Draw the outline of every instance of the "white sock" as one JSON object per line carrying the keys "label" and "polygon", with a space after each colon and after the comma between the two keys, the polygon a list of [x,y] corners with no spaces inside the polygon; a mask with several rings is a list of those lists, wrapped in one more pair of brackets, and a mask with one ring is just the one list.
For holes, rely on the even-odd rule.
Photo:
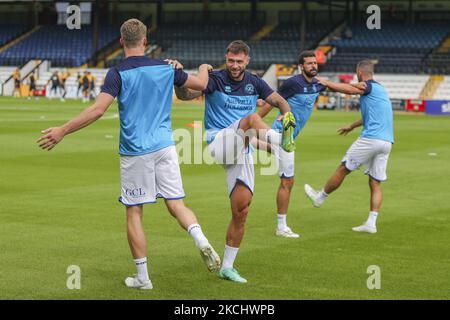
{"label": "white sock", "polygon": [[222,268],[224,269],[233,268],[233,265],[234,261],[236,258],[239,248],[236,248],[225,245],[224,258],[223,257]]}
{"label": "white sock", "polygon": [[137,275],[138,279],[142,282],[145,282],[149,280],[149,278],[147,268],[147,258],[145,257],[143,258],[137,259],[133,259],[137,268]]}
{"label": "white sock", "polygon": [[318,198],[317,200],[322,202],[326,200],[325,199],[329,196],[328,195],[322,188],[322,190],[318,192]]}
{"label": "white sock", "polygon": [[201,244],[209,243],[207,239],[203,233],[199,224],[191,224],[187,229],[188,232],[194,240],[197,247]]}
{"label": "white sock", "polygon": [[279,214],[277,215],[278,223],[278,230],[282,230],[286,228],[287,226],[287,221],[286,223],[287,215],[285,214]]}
{"label": "white sock", "polygon": [[278,146],[281,144],[281,134],[276,131],[273,129],[268,129],[264,137],[264,139],[265,141]]}
{"label": "white sock", "polygon": [[374,227],[376,226],[376,222],[378,214],[378,212],[372,211],[370,211],[368,218],[366,223],[370,226]]}

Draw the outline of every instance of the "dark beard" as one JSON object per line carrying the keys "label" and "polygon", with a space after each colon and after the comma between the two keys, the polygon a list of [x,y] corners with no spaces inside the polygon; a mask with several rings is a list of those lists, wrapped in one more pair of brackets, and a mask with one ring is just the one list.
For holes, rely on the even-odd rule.
{"label": "dark beard", "polygon": [[316,69],[310,71],[315,71],[315,74],[314,75],[309,72],[305,70],[304,71],[305,75],[309,77],[310,78],[312,78],[316,76],[318,72],[318,70]]}
{"label": "dark beard", "polygon": [[245,71],[245,69],[241,71],[237,77],[233,77],[231,71],[227,69],[228,74],[230,78],[234,80],[239,78]]}

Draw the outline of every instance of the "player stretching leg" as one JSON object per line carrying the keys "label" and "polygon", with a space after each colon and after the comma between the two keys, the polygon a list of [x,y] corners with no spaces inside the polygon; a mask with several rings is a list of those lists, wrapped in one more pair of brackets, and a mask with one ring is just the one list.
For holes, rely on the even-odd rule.
{"label": "player stretching leg", "polygon": [[[300,53],[299,58],[299,66],[301,73],[286,80],[278,90],[279,94],[288,101],[296,120],[296,124],[293,135],[295,140],[310,118],[315,102],[320,93],[327,88],[319,83],[314,77],[317,75],[318,69],[316,57],[314,51],[305,51]],[[278,168],[280,179],[280,183],[276,197],[277,209],[277,219],[278,223],[275,233],[277,236],[291,238],[298,238],[300,235],[292,231],[287,224],[287,213],[292,189],[294,184],[295,152],[287,152],[282,149],[275,146],[271,148],[264,145],[264,142],[258,141],[258,148],[262,145],[270,151],[274,153],[275,157],[278,162]],[[264,118],[270,111],[273,107],[267,103],[263,105],[258,113]],[[282,122],[277,119],[273,123],[272,128],[282,133]]]}
{"label": "player stretching leg", "polygon": [[[218,276],[224,279],[242,283],[247,282],[234,267],[234,262],[238,253],[244,234],[245,224],[253,195],[254,185],[254,171],[253,158],[249,144],[252,134],[247,134],[252,131],[258,138],[276,145],[281,145],[290,152],[294,146],[293,135],[293,126],[295,122],[288,103],[279,94],[275,92],[260,78],[245,70],[249,62],[249,53],[250,49],[247,44],[242,41],[232,41],[226,49],[226,69],[212,72],[209,78],[208,85],[204,92],[206,96],[205,103],[205,126],[207,137],[208,149],[218,164],[222,164],[227,174],[228,193],[231,205],[232,217],[228,227],[223,262]],[[266,125],[255,111],[257,98],[261,98],[270,104],[279,108],[284,117],[285,130],[280,134]],[[202,92],[175,88],[176,94],[181,100],[189,100],[201,96]]]}
{"label": "player stretching leg", "polygon": [[107,74],[104,85],[95,103],[79,115],[62,126],[43,130],[43,136],[37,141],[42,149],[50,150],[67,135],[89,125],[101,117],[117,96],[119,104],[119,111],[121,128],[120,143],[121,196],[118,200],[126,206],[127,229],[128,241],[137,270],[137,276],[125,278],[125,283],[129,288],[152,289],[153,286],[147,271],[147,244],[142,224],[143,214],[143,204],[156,202],[156,198],[164,198],[168,211],[192,237],[209,271],[219,270],[220,258],[209,243],[192,211],[186,207],[182,199],[184,195],[178,160],[172,135],[170,116],[174,84],[201,91],[207,86],[209,65],[200,65],[198,78],[173,68],[168,62],[147,58],[144,54],[147,43],[147,27],[137,19],[130,19],[121,26],[121,43],[124,48],[126,59],[120,64],[110,69]]}
{"label": "player stretching leg", "polygon": [[339,134],[345,135],[362,124],[363,128],[359,137],[348,150],[343,159],[341,164],[330,178],[322,190],[316,191],[308,183],[304,186],[306,194],[311,200],[315,207],[320,207],[331,193],[337,190],[348,174],[363,165],[368,166],[365,172],[369,177],[369,186],[371,195],[369,216],[365,223],[360,226],[352,228],[353,231],[373,233],[377,233],[376,222],[382,202],[382,195],[381,182],[387,179],[386,171],[389,155],[394,141],[393,132],[393,119],[391,102],[386,91],[382,85],[373,80],[374,67],[372,62],[365,60],[358,63],[356,72],[359,80],[365,82],[365,89],[360,89],[348,84],[335,83],[320,79],[318,80],[329,89],[348,94],[360,94],[361,111],[362,119],[338,130]]}

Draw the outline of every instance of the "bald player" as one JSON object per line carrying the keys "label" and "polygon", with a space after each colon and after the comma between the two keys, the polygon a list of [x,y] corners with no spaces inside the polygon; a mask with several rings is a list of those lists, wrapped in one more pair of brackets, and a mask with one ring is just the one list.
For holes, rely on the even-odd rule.
{"label": "bald player", "polygon": [[370,196],[370,210],[367,221],[360,225],[351,229],[356,232],[365,232],[373,234],[377,232],[376,222],[382,202],[382,195],[381,182],[387,180],[386,170],[389,156],[394,142],[392,105],[384,87],[373,79],[374,71],[374,64],[368,60],[358,62],[356,69],[358,80],[365,83],[364,89],[349,84],[337,83],[318,78],[320,83],[332,90],[348,94],[360,94],[361,114],[362,118],[347,126],[338,129],[339,134],[346,135],[359,126],[363,127],[360,135],[347,151],[335,173],[329,179],[324,188],[319,191],[314,190],[310,185],[305,184],[304,188],[306,194],[310,199],[315,207],[320,207],[331,193],[338,189],[348,174],[364,165],[368,168],[364,171],[369,178]]}

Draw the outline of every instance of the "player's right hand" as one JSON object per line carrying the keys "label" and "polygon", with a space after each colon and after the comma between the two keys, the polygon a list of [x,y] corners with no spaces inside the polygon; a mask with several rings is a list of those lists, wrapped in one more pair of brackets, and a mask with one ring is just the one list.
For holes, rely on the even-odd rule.
{"label": "player's right hand", "polygon": [[39,143],[39,147],[43,149],[44,150],[50,151],[52,149],[63,139],[65,134],[63,129],[60,127],[54,127],[43,130],[41,133],[45,135],[43,136],[36,141],[36,143]]}
{"label": "player's right hand", "polygon": [[340,135],[344,135],[344,136],[346,135],[354,129],[350,126],[344,126],[346,127],[342,127],[337,130]]}
{"label": "player's right hand", "polygon": [[179,61],[170,59],[166,59],[163,61],[169,62],[167,63],[171,65],[175,68],[173,69],[179,70],[183,70],[184,68],[184,67]]}
{"label": "player's right hand", "polygon": [[206,67],[208,71],[208,72],[212,72],[213,71],[213,67],[211,65],[207,64],[203,64],[198,68]]}

